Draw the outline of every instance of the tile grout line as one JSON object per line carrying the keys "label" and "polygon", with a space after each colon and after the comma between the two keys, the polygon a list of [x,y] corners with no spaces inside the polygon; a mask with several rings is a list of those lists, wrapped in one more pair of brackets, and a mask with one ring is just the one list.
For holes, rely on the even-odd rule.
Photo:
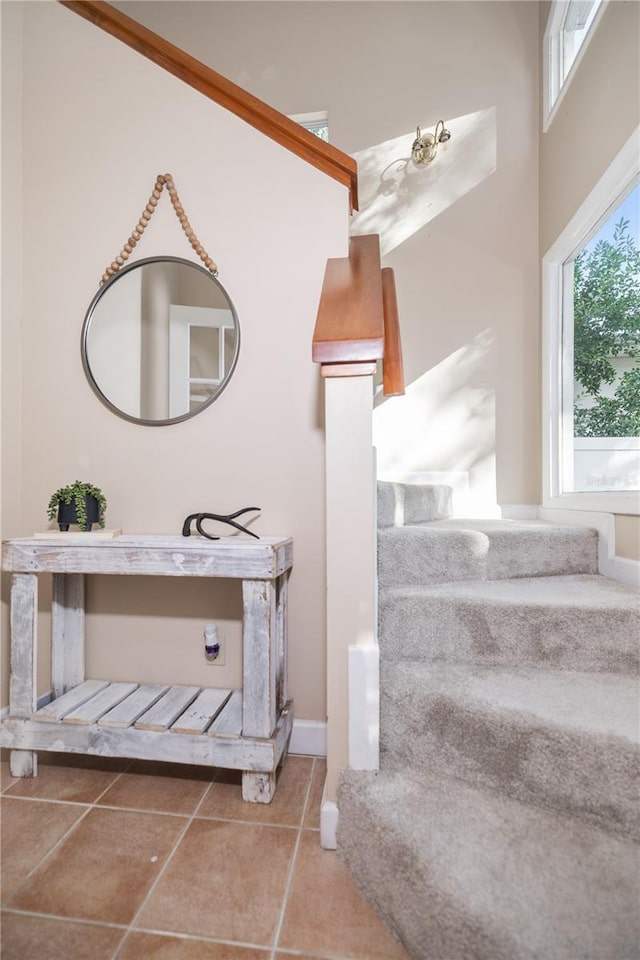
{"label": "tile grout line", "polygon": [[156,878],[147,892],[130,922],[122,938],[116,947],[112,955],[111,960],[117,960],[118,954],[120,953],[126,939],[133,930],[137,919],[143,910],[156,888],[177,851],[180,844],[206,797],[212,788],[215,781],[215,774],[213,779],[210,781],[187,821],[184,827],[180,832],[177,837],[172,850],[166,859]]}
{"label": "tile grout line", "polygon": [[75,916],[71,917],[60,914],[51,913],[47,913],[8,906],[2,906],[2,914],[12,914],[20,916],[24,916],[35,917],[47,920],[53,920],[88,926],[107,927],[111,929],[126,930],[126,925],[119,924],[108,921],[94,920]]}
{"label": "tile grout line", "polygon": [[127,765],[124,770],[120,771],[115,777],[111,783],[94,799],[92,806],[96,806],[99,802],[102,797],[109,791],[128,770],[130,768],[132,761],[130,761]]}
{"label": "tile grout line", "polygon": [[[59,838],[56,842],[38,861],[25,877],[8,895],[11,900],[27,882],[38,868],[48,859],[87,816],[93,807],[95,802],[83,803],[76,801],[50,800],[43,798],[13,797],[5,792],[1,795],[16,800],[33,800],[40,803],[51,803],[76,807],[81,806],[87,807],[84,812]],[[106,790],[110,788],[124,771],[120,771]],[[2,896],[1,904],[3,909],[7,907]],[[26,778],[17,778],[17,783]],[[105,791],[101,791],[99,797],[103,795]],[[11,783],[10,787],[16,785]],[[125,769],[129,767],[129,763]]]}
{"label": "tile grout line", "polygon": [[312,764],[303,805],[297,830],[297,835],[285,886],[280,913],[274,934],[273,943],[273,947],[270,960],[276,960],[278,945],[282,930],[290,889],[292,885],[294,872],[302,836],[305,818],[310,795],[314,780],[316,765],[315,757]]}
{"label": "tile grout line", "polygon": [[[11,892],[8,897],[11,899],[18,893],[31,877],[37,869],[39,869],[52,855],[58,848],[75,830],[86,817],[87,817],[93,806],[88,804],[84,813],[72,824],[67,829],[59,838],[53,846],[41,857],[37,863]],[[74,806],[80,806],[80,804],[74,804]],[[7,905],[3,903],[3,908]]]}
{"label": "tile grout line", "polygon": [[[115,960],[122,949],[128,935],[132,932],[157,932],[147,928],[134,926],[141,913],[172,860],[187,831],[200,810],[216,781],[216,773],[208,784],[202,795],[177,838],[166,861],[129,924],[117,924],[97,920],[28,911],[10,907],[2,907],[8,913],[33,916],[92,926],[105,926],[122,931],[122,936],[115,948],[111,960]],[[281,908],[272,946],[249,943],[243,944],[264,952],[265,960],[273,960],[281,950],[284,955],[293,957],[299,954],[299,948],[278,947],[278,942],[280,938],[298,856],[298,852],[304,831],[313,831],[313,827],[305,828],[305,819],[309,810],[309,803],[319,763],[318,758],[313,758],[298,825],[287,825],[288,829],[297,831],[298,835],[295,842],[287,877]],[[61,836],[57,842],[39,861],[20,884],[11,892],[10,896],[17,892],[41,864],[52,854],[93,808],[97,808],[100,800],[132,765],[132,760],[96,798],[91,804],[83,804],[78,801],[48,800],[43,798],[13,797],[13,799],[27,800],[31,799],[43,803],[47,802],[72,806],[86,806],[85,813]],[[241,946],[234,941],[226,941],[178,931],[157,931],[165,936],[173,935],[186,940],[203,940],[213,943],[226,943]],[[161,811],[154,811],[138,808],[123,808],[101,805],[98,809],[110,809],[138,813],[155,813],[173,817],[177,814]],[[211,820],[221,819],[227,822],[233,822],[263,826],[263,821],[235,821],[231,819],[208,817],[198,819]],[[339,960],[332,954],[330,960]]]}

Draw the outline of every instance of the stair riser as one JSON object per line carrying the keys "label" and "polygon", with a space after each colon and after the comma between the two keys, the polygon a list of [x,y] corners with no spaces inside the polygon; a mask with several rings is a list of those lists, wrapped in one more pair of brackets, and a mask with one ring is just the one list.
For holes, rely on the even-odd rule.
{"label": "stair riser", "polygon": [[[525,960],[526,954],[516,954],[507,938],[502,942],[497,933],[493,936],[465,913],[464,909],[438,887],[437,878],[430,875],[421,860],[420,853],[400,836],[390,836],[380,819],[380,811],[364,800],[351,796],[342,800],[339,796],[338,852],[348,865],[357,884],[374,907],[388,930],[400,940],[413,960]],[[381,842],[372,842],[372,838],[379,838]]]}
{"label": "stair riser", "polygon": [[392,596],[381,597],[379,608],[379,640],[382,659],[388,661],[410,660],[414,661],[505,666],[527,666],[637,674],[640,670],[640,610],[586,609],[582,607],[545,608],[538,605],[512,605],[473,602],[452,597]]}
{"label": "stair riser", "polygon": [[637,906],[640,893],[637,846],[584,823],[474,789],[452,778],[431,777],[414,782],[398,771],[394,781],[349,770],[341,779],[338,795],[339,810],[338,851],[391,930],[399,931],[412,960],[630,960],[636,957],[640,926]]}
{"label": "stair riser", "polygon": [[497,535],[465,530],[441,530],[417,527],[382,530],[378,531],[378,578],[380,587],[411,586],[473,580],[491,580],[572,574],[597,574],[597,535],[591,530],[550,535],[546,530],[525,537],[502,533]]}
{"label": "stair riser", "polygon": [[640,811],[638,807],[638,784],[640,780],[640,749],[619,737],[591,735],[565,727],[546,725],[511,711],[493,712],[465,706],[441,693],[411,691],[414,711],[406,712],[407,689],[403,686],[395,694],[392,684],[386,683],[381,700],[381,748],[383,766],[386,759],[465,780],[475,786],[492,788],[512,797],[573,815],[617,833],[640,840]]}
{"label": "stair riser", "polygon": [[379,482],[377,488],[377,521],[379,527],[394,527],[435,521],[449,519],[452,515],[452,491],[450,487],[442,485],[425,486],[386,482]]}

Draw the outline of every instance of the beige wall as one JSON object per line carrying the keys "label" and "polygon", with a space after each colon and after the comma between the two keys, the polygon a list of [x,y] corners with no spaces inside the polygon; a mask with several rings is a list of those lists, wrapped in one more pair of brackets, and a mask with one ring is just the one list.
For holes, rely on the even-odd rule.
{"label": "beige wall", "polygon": [[[8,448],[18,429],[3,438],[9,489],[21,488],[21,504],[10,533],[25,536],[46,527],[46,502],[54,489],[79,477],[100,485],[108,498],[107,523],[130,532],[179,532],[185,515],[196,510],[229,511],[257,503],[263,510],[254,530],[265,535],[293,535],[295,559],[290,591],[290,686],[299,719],[325,720],[325,643],[324,444],[319,371],[311,361],[310,345],[326,257],[346,255],[348,234],[347,190],[56,3],[25,3],[19,9],[24,18],[23,158],[24,275],[22,311],[14,315],[4,345],[15,368],[21,366],[17,340],[22,333],[22,452]],[[97,401],[82,372],[79,347],[83,317],[104,269],[120,249],[145,204],[158,173],[171,172],[194,230],[219,267],[220,277],[237,307],[243,337],[237,370],[221,398],[195,419],[169,427],[141,427],[116,417]],[[240,600],[237,584],[114,578],[92,579],[88,591],[88,672],[95,676],[222,685],[239,683]],[[191,257],[191,251],[165,196],[135,253],[141,258],[161,254]],[[206,621],[218,622],[227,636],[227,667],[211,667],[204,662],[203,631]],[[49,688],[47,649],[42,641],[39,691]],[[18,24],[10,40],[19,46]]]}
{"label": "beige wall", "polygon": [[[535,2],[494,2],[154,2],[142,1],[115,4],[287,114],[327,109],[331,141],[358,159],[362,206],[353,229],[382,235],[386,264],[395,268],[408,388],[407,397],[387,401],[375,411],[374,434],[381,477],[435,471],[455,472],[455,482],[469,483],[476,496],[459,505],[478,511],[500,504],[540,502],[537,189],[538,135],[538,8]],[[450,124],[454,138],[430,169],[397,166],[408,155],[417,124],[429,129],[441,118]]]}
{"label": "beige wall", "polygon": [[[540,137],[540,254],[544,255],[585,200],[597,182],[640,123],[640,3],[617,0],[608,4],[571,83],[547,132]],[[640,518],[620,515],[616,520],[616,553],[626,557],[640,560]],[[540,33],[544,33],[546,18],[541,20]]]}
{"label": "beige wall", "polygon": [[[20,327],[22,243],[21,196],[22,170],[21,46],[22,24],[20,4],[2,3],[0,7],[1,57],[1,111],[2,117],[0,202],[1,206],[1,246],[2,258],[0,264],[1,325],[0,342],[1,370],[1,420],[0,525],[2,538],[17,536],[20,530],[21,494],[21,453],[22,441],[21,418],[21,331]],[[1,651],[0,674],[2,678],[3,702],[8,680],[9,654],[8,606],[3,597],[10,577],[2,573],[3,595],[0,624]]]}
{"label": "beige wall", "polygon": [[[561,233],[640,122],[640,5],[634,0],[615,0],[608,4],[551,124],[540,140],[540,250],[542,257]],[[540,26],[541,38],[546,25],[543,20]]]}

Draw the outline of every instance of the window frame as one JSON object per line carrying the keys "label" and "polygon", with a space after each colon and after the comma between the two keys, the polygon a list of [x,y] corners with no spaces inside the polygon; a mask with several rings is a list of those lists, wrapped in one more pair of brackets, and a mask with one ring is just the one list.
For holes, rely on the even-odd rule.
{"label": "window frame", "polygon": [[543,108],[542,129],[545,133],[551,124],[566,93],[607,6],[610,0],[596,0],[598,5],[595,15],[582,41],[566,77],[562,78],[563,52],[562,34],[567,13],[574,0],[552,0],[543,41]]}
{"label": "window frame", "polygon": [[638,148],[640,130],[638,126],[574,216],[545,255],[542,262],[542,354],[543,474],[542,495],[544,508],[571,509],[633,515],[640,515],[640,495],[639,491],[564,492],[564,479],[573,468],[573,460],[569,468],[569,435],[573,445],[572,406],[570,419],[568,391],[564,388],[568,376],[573,385],[573,358],[571,354],[571,331],[566,338],[563,329],[563,311],[572,301],[573,292],[564,280],[572,271],[567,264],[591,238],[640,179],[640,152]]}
{"label": "window frame", "polygon": [[289,119],[293,120],[311,132],[316,134],[316,128],[322,126],[327,128],[327,141],[320,137],[324,142],[328,142],[329,119],[327,111],[318,111],[299,114],[289,115]]}

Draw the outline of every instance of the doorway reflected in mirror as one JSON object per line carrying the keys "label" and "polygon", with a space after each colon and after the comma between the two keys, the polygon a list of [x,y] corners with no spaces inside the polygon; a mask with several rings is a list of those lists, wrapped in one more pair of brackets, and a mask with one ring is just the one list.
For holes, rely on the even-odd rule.
{"label": "doorway reflected in mirror", "polygon": [[89,307],[83,326],[81,347],[83,367],[94,392],[114,413],[128,420],[145,425],[165,425],[182,421],[205,409],[219,396],[231,378],[237,362],[240,343],[240,331],[236,310],[228,294],[216,276],[197,264],[175,257],[157,257],[138,261],[124,267],[100,288]]}

